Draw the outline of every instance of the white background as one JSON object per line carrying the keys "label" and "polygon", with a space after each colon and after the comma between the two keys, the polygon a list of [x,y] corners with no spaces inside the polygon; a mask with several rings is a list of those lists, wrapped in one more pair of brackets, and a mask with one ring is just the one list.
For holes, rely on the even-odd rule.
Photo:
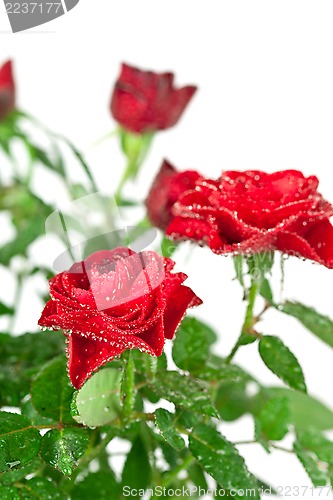
{"label": "white background", "polygon": [[[100,187],[111,194],[124,165],[115,140],[91,149],[92,142],[115,127],[108,109],[112,86],[122,61],[157,71],[173,70],[179,84],[195,83],[199,90],[177,127],[157,135],[135,191],[143,197],[164,156],[181,169],[194,168],[207,175],[218,176],[222,169],[262,169],[270,172],[289,168],[302,170],[306,175],[315,174],[320,178],[320,191],[333,202],[333,5],[331,1],[281,0],[246,1],[200,0],[139,1],[81,0],[78,6],[64,17],[26,33],[12,35],[3,7],[0,13],[0,61],[12,56],[15,61],[19,106],[36,116],[51,128],[68,136],[86,153]],[[197,314],[219,329],[221,337],[218,347],[220,354],[227,354],[237,338],[244,312],[240,289],[235,281],[231,259],[214,256],[209,250],[196,249],[188,263],[179,255],[178,266],[189,275],[189,283],[204,302]],[[332,351],[292,319],[273,311],[261,325],[261,332],[280,335],[298,357],[305,372],[309,391],[332,407]],[[292,258],[287,261],[284,297],[315,306],[321,312],[333,315],[331,270]],[[293,457],[277,451],[269,457],[259,446],[242,446],[241,450],[251,470],[277,486],[310,485],[307,475]],[[238,353],[236,360],[268,384],[278,384],[277,380],[263,365],[253,345]],[[17,329],[34,329],[42,305],[25,294],[26,316]],[[253,437],[250,419],[245,418],[235,425],[226,425],[223,432],[236,441]],[[57,191],[46,176],[34,180],[45,197],[57,198]],[[279,278],[278,265],[275,271],[277,283]]]}

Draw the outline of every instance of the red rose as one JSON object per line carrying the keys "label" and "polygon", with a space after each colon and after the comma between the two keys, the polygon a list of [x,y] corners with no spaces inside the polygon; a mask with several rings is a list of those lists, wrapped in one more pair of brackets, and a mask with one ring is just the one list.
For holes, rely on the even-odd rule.
{"label": "red rose", "polygon": [[180,195],[189,190],[194,189],[196,181],[202,178],[198,172],[189,170],[184,172],[177,172],[173,166],[165,160],[164,160],[160,170],[156,177],[148,195],[146,202],[148,216],[153,225],[162,229],[165,229],[171,220],[172,216],[171,209],[175,202],[179,199]]}
{"label": "red rose", "polygon": [[150,251],[136,253],[127,248],[119,248],[112,250],[99,251],[91,255],[83,262],[74,264],[69,271],[58,274],[50,280],[50,291],[51,299],[47,303],[39,321],[40,326],[56,329],[63,328],[68,338],[69,375],[75,388],[80,388],[90,375],[101,366],[127,349],[137,348],[154,356],[161,355],[165,340],[173,337],[178,326],[188,308],[199,305],[201,301],[190,288],[181,284],[188,278],[184,273],[171,273],[175,263]]}
{"label": "red rose", "polygon": [[154,73],[150,71],[142,71],[136,68],[123,64],[121,73],[115,85],[111,101],[111,111],[113,116],[124,128],[136,133],[151,132],[168,128],[176,124],[196,90],[196,86],[188,86],[178,89],[173,87],[174,74],[170,73]]}
{"label": "red rose", "polygon": [[329,220],[333,213],[332,205],[325,200],[317,190],[319,181],[315,176],[305,177],[300,171],[287,170],[270,174],[259,171],[228,171],[223,173],[219,180],[199,180],[194,189],[181,195],[172,210],[174,217],[167,229],[167,234],[175,239],[191,239],[207,245],[217,254],[234,253],[239,252],[245,254],[275,250],[313,260],[333,269],[333,228]]}
{"label": "red rose", "polygon": [[9,59],[0,69],[0,121],[4,120],[7,116],[13,109],[15,105],[15,86],[13,78],[12,69],[12,63]]}

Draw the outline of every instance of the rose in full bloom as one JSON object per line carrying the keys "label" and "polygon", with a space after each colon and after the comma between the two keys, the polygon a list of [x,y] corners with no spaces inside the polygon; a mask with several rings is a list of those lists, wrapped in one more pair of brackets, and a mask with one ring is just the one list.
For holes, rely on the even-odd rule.
{"label": "rose in full bloom", "polygon": [[15,87],[12,70],[12,63],[9,59],[9,61],[5,62],[0,69],[0,121],[3,121],[14,108],[15,104]]}
{"label": "rose in full bloom", "polygon": [[196,86],[188,86],[178,89],[173,86],[174,75],[171,73],[156,73],[149,71],[145,71],[123,64],[120,75],[116,83],[111,100],[111,111],[114,118],[126,129],[135,133],[141,134],[147,132],[152,132],[169,128],[177,123],[196,90]]}
{"label": "rose in full bloom", "polygon": [[183,172],[177,172],[175,168],[168,162],[164,160],[160,170],[156,177],[148,195],[146,202],[148,217],[152,224],[164,230],[172,219],[172,215],[171,210],[174,204],[182,194],[189,190],[194,189],[196,182],[202,178],[198,172],[192,170],[188,170]]}
{"label": "rose in full bloom", "polygon": [[188,277],[182,273],[173,273],[174,262],[151,251],[136,252],[124,247],[115,249],[95,252],[84,261],[73,265],[69,271],[60,273],[50,280],[50,299],[46,304],[39,322],[39,326],[54,329],[63,329],[68,338],[68,369],[71,380],[75,388],[80,388],[90,375],[101,366],[128,349],[137,348],[154,356],[161,355],[165,341],[172,338],[187,309],[199,305],[201,301],[190,288],[182,284]]}
{"label": "rose in full bloom", "polygon": [[310,259],[333,269],[333,228],[329,218],[333,215],[332,205],[324,199],[317,190],[319,182],[315,176],[306,177],[300,172],[293,169],[270,174],[260,171],[225,171],[218,180],[197,180],[195,188],[182,194],[172,208],[173,218],[167,228],[167,234],[174,239],[190,239],[209,246],[217,254],[235,253],[250,254],[259,252],[279,250],[284,253]]}

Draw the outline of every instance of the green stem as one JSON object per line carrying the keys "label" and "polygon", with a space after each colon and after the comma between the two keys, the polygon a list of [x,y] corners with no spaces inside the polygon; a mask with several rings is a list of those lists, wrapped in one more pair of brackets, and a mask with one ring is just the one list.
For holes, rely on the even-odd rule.
{"label": "green stem", "polygon": [[225,361],[228,365],[232,361],[239,348],[242,344],[242,337],[252,333],[252,329],[254,322],[254,318],[253,314],[256,297],[259,290],[259,284],[256,279],[252,278],[252,282],[248,294],[248,304],[247,308],[244,322],[241,331],[241,333],[237,341],[230,354],[226,357]]}
{"label": "green stem", "polygon": [[157,358],[149,355],[144,356],[144,365],[146,373],[146,375],[152,383],[155,379],[157,368]]}
{"label": "green stem", "polygon": [[239,441],[233,442],[234,447],[235,446],[244,445],[248,445],[259,444],[258,441],[254,440],[242,440],[244,441]]}
{"label": "green stem", "polygon": [[61,140],[66,143],[69,148],[77,159],[81,165],[87,176],[90,182],[92,191],[95,193],[99,192],[99,189],[95,181],[88,164],[83,157],[83,156],[80,152],[73,144],[73,143],[63,136],[58,134],[53,134],[55,138],[56,137],[57,137]]}
{"label": "green stem", "polygon": [[140,165],[134,160],[129,159],[127,165],[118,185],[114,195],[116,202],[121,199],[122,195],[122,191],[125,185],[130,178],[135,177],[135,176]]}
{"label": "green stem", "polygon": [[[241,441],[233,442],[233,445],[237,446],[246,445],[252,445],[256,444],[261,445],[258,441],[254,440],[243,440],[245,441]],[[286,453],[293,454],[294,454],[294,451],[281,446],[274,443],[269,443],[270,446],[275,449]]]}
{"label": "green stem", "polygon": [[119,134],[122,150],[127,159],[127,164],[118,186],[115,192],[115,197],[116,201],[121,200],[123,187],[131,179],[135,179],[141,166],[147,155],[154,135],[153,133],[137,134],[133,134],[120,128],[117,132]]}
{"label": "green stem", "polygon": [[136,391],[135,386],[135,370],[134,361],[130,350],[124,353],[123,358],[125,363],[124,368],[122,384],[122,417],[125,424],[130,421],[131,416],[134,408]]}

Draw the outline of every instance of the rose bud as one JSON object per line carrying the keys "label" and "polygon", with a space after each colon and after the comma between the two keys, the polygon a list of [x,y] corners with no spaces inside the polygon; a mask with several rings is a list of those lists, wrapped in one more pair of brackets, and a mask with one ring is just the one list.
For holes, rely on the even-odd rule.
{"label": "rose bud", "polygon": [[171,73],[155,73],[151,71],[143,71],[123,63],[120,75],[115,85],[111,100],[111,112],[115,120],[119,122],[123,128],[129,131],[140,134],[166,129],[171,127],[177,123],[196,90],[196,86],[188,86],[178,89],[173,86],[174,75]]}
{"label": "rose bud", "polygon": [[9,59],[9,61],[5,62],[0,69],[0,121],[3,121],[10,113],[14,109],[15,105],[15,86],[12,71],[12,63]]}
{"label": "rose bud", "polygon": [[324,199],[317,189],[319,182],[315,176],[306,177],[300,172],[293,169],[270,174],[260,171],[225,171],[217,181],[201,180],[196,183],[196,188],[181,195],[172,208],[173,219],[168,226],[166,233],[175,240],[188,239],[210,246],[213,252],[219,254],[233,253],[250,254],[261,252],[278,250],[284,253],[312,260],[333,269],[333,228],[329,219],[333,214],[332,205]]}
{"label": "rose bud", "polygon": [[40,326],[55,329],[63,329],[68,339],[68,370],[70,378],[75,388],[79,389],[95,370],[126,350],[136,348],[155,356],[161,356],[166,339],[172,339],[178,326],[186,312],[187,308],[199,305],[201,301],[190,288],[182,284],[188,277],[182,273],[173,273],[174,262],[151,251],[136,252],[124,247],[95,252],[84,261],[73,265],[69,271],[63,272],[51,279],[49,287],[51,299],[46,304],[39,322]]}
{"label": "rose bud", "polygon": [[164,230],[172,219],[171,209],[175,202],[179,199],[180,195],[189,190],[194,189],[196,181],[203,178],[197,171],[189,170],[182,172],[177,172],[176,170],[168,161],[164,160],[160,169],[154,181],[147,198],[146,203],[148,217],[153,225]]}

